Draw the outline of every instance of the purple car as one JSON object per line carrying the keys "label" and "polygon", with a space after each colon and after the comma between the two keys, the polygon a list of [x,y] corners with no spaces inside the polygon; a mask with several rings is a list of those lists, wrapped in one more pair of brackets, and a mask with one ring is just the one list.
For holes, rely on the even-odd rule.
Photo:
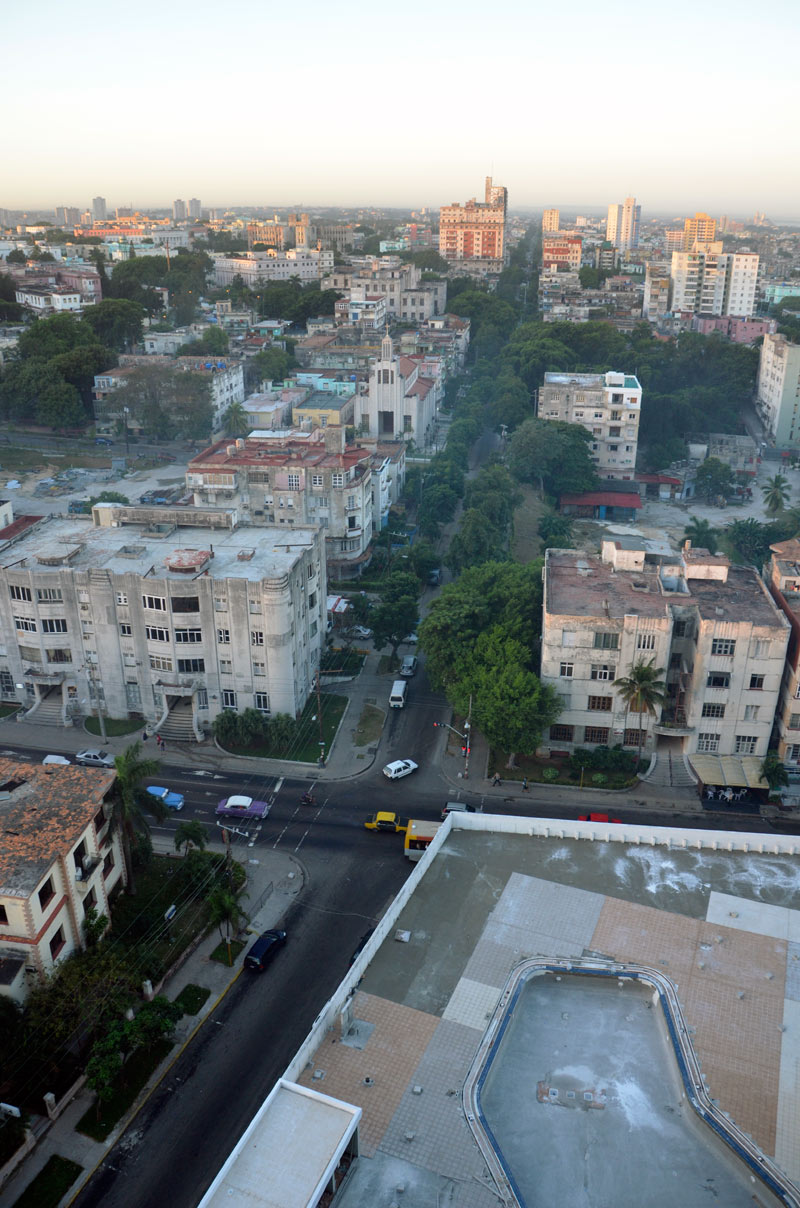
{"label": "purple car", "polygon": [[231,817],[238,817],[252,819],[262,819],[266,817],[270,808],[269,803],[256,800],[249,796],[243,795],[233,795],[220,800],[216,808],[216,814]]}

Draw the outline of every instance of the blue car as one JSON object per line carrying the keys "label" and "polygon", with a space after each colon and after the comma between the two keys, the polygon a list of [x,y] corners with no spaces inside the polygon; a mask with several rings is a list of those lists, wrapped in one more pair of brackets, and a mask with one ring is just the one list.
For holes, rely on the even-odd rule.
{"label": "blue car", "polygon": [[146,792],[157,799],[166,807],[173,810],[181,810],[184,805],[184,796],[165,787],[157,786],[148,786]]}

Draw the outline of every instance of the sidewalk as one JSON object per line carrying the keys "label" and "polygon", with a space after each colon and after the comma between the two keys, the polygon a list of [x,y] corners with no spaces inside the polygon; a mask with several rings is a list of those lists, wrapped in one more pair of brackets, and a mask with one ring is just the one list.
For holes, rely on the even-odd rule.
{"label": "sidewalk", "polygon": [[[34,1121],[34,1129],[42,1138],[14,1174],[0,1189],[0,1203],[12,1205],[54,1154],[73,1160],[83,1167],[82,1174],[60,1203],[68,1206],[104,1158],[205,1021],[243,971],[242,953],[231,968],[209,958],[220,942],[220,936],[216,929],[206,936],[181,965],[165,982],[160,993],[173,1001],[187,984],[193,984],[210,990],[209,996],[197,1015],[184,1015],[176,1026],[174,1048],[154,1073],[130,1110],[104,1142],[98,1142],[76,1131],[76,1125],[94,1101],[93,1093],[83,1088],[57,1120],[49,1124],[46,1117]],[[279,926],[295,898],[302,892],[305,882],[304,869],[294,857],[271,849],[251,849],[234,846],[233,855],[244,867],[247,877],[247,897],[243,897],[243,906],[251,916],[247,932],[254,934]],[[154,850],[159,854],[175,853],[166,838],[153,837]],[[223,844],[210,842],[208,850],[224,853]]]}

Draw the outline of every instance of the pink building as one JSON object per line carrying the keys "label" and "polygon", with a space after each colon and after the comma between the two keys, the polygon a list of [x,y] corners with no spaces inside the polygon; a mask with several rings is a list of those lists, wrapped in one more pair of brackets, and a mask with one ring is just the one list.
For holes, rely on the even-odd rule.
{"label": "pink building", "polygon": [[777,329],[777,321],[773,319],[725,316],[726,317],[704,317],[696,315],[692,317],[691,329],[705,336],[716,331],[720,332],[733,342],[738,343],[749,344],[766,334],[773,334]]}

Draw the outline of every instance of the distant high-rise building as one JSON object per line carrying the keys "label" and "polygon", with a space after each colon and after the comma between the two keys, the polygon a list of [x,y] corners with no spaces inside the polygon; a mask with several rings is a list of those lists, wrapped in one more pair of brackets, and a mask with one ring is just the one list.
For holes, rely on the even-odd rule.
{"label": "distant high-rise building", "polygon": [[196,198],[191,198],[188,203],[188,215],[190,219],[199,219],[201,216],[201,200]]}
{"label": "distant high-rise building", "polygon": [[670,274],[670,265],[666,262],[648,262],[646,266],[642,313],[644,318],[652,322],[662,317],[669,312]]}
{"label": "distant high-rise building", "polygon": [[628,197],[623,204],[613,203],[609,205],[606,232],[606,240],[621,250],[629,250],[637,247],[639,242],[639,231],[641,212],[641,206],[637,205],[635,197]]}
{"label": "distant high-rise building", "polygon": [[176,222],[184,221],[187,215],[186,206],[186,202],[180,198],[173,201],[173,220]]}
{"label": "distant high-rise building", "polygon": [[92,217],[95,222],[102,222],[106,220],[107,214],[106,199],[98,196],[93,199],[92,204]]}
{"label": "distant high-rise building", "polygon": [[748,316],[754,312],[759,265],[759,255],[721,253],[721,243],[712,245],[705,245],[706,250],[694,252],[673,252],[671,264],[672,297],[670,310],[710,316]]}
{"label": "distant high-rise building", "polygon": [[55,214],[56,220],[59,225],[66,227],[70,226],[74,227],[80,223],[80,211],[78,207],[64,206],[56,207]]}
{"label": "distant high-rise building", "polygon": [[490,262],[487,267],[501,269],[504,257],[504,241],[507,206],[507,188],[500,186],[494,186],[491,177],[486,177],[485,200],[482,204],[473,198],[464,205],[457,203],[440,208],[439,252],[447,261],[471,261],[480,260]]}
{"label": "distant high-rise building", "polygon": [[554,208],[544,209],[542,221],[542,232],[546,234],[549,233],[557,233],[560,229],[560,213],[558,209]]}
{"label": "distant high-rise building", "polygon": [[715,241],[716,231],[716,220],[702,212],[696,212],[693,218],[685,218],[682,245],[682,251],[693,251],[695,243],[709,243]]}

